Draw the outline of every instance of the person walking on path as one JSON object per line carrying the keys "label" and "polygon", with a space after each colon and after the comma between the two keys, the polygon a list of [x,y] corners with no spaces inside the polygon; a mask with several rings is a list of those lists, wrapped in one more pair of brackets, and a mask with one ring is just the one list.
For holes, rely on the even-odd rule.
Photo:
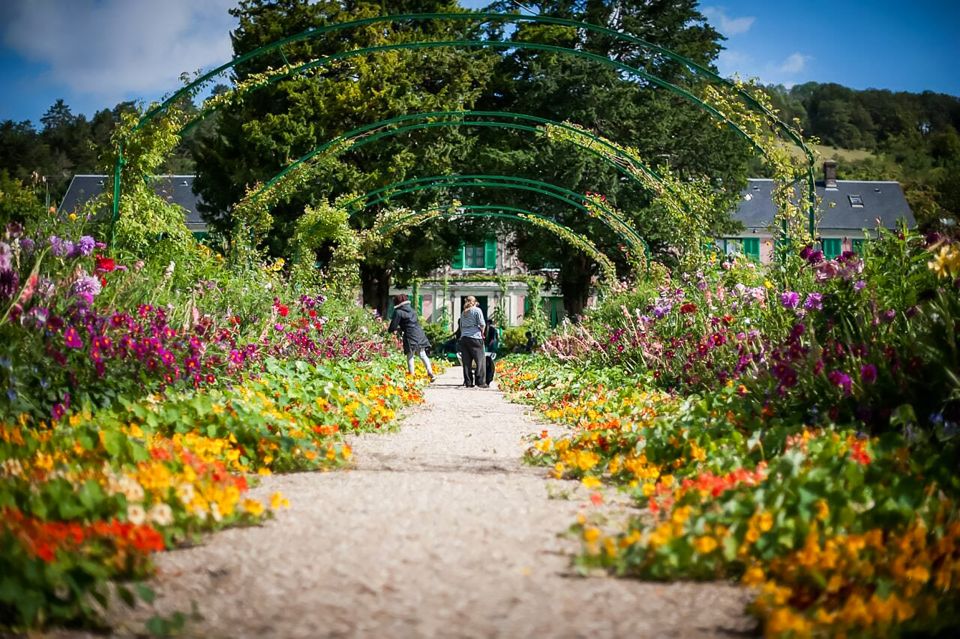
{"label": "person walking on path", "polygon": [[415,357],[419,356],[431,381],[435,379],[430,360],[425,351],[430,345],[423,329],[420,325],[416,314],[405,294],[400,294],[393,297],[395,309],[388,331],[392,333],[398,332],[402,338],[403,348],[407,359],[409,375],[413,375],[415,370]]}
{"label": "person walking on path", "polygon": [[[462,356],[464,387],[474,387],[474,378],[478,387],[487,389],[485,366],[485,358],[483,345],[485,322],[482,312],[474,296],[466,296],[464,304],[464,309],[460,319],[461,336],[459,344]],[[475,378],[471,373],[474,362],[476,366]]]}

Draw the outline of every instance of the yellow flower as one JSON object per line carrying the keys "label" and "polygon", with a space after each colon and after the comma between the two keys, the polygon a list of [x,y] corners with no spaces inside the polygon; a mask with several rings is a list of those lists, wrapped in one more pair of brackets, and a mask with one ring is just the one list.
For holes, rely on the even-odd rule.
{"label": "yellow flower", "polygon": [[829,515],[829,508],[826,501],[820,498],[815,504],[815,513],[816,519],[822,521],[826,520]]}
{"label": "yellow flower", "polygon": [[770,530],[773,525],[773,517],[771,513],[767,511],[763,511],[760,515],[758,523],[758,526],[761,532],[766,532]]}
{"label": "yellow flower", "polygon": [[290,508],[290,503],[288,499],[283,496],[281,492],[275,492],[271,497],[271,509],[276,510],[282,507],[286,508]]}
{"label": "yellow flower", "polygon": [[71,221],[76,221],[78,216],[74,213],[70,213],[67,218]]}
{"label": "yellow flower", "polygon": [[584,530],[583,537],[585,541],[589,543],[593,543],[597,541],[601,534],[599,529],[594,527],[589,527]]}
{"label": "yellow flower", "polygon": [[953,277],[960,274],[960,250],[958,250],[952,245],[945,245],[940,247],[939,251],[935,253],[934,259],[928,262],[928,267],[936,273],[938,277]]}
{"label": "yellow flower", "polygon": [[243,507],[246,512],[255,517],[259,517],[264,511],[264,507],[262,503],[256,500],[250,499],[245,499],[243,503]]}
{"label": "yellow flower", "polygon": [[755,586],[763,583],[765,576],[761,567],[757,566],[753,566],[747,570],[746,570],[741,580],[744,585],[751,586]]}
{"label": "yellow flower", "polygon": [[924,566],[914,566],[906,571],[905,575],[908,580],[915,581],[922,583],[926,583],[930,578],[929,570]]}
{"label": "yellow flower", "polygon": [[602,483],[600,479],[594,476],[587,476],[582,479],[582,483],[586,488],[590,489],[594,489],[600,487]]}
{"label": "yellow flower", "polygon": [[714,551],[719,546],[715,538],[711,536],[701,536],[696,539],[693,544],[696,551],[702,554],[708,554]]}

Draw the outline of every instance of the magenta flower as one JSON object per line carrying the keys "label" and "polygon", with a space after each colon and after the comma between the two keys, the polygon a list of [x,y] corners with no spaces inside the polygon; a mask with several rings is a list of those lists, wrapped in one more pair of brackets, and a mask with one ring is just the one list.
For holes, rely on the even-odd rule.
{"label": "magenta flower", "polygon": [[865,384],[872,384],[877,381],[878,372],[876,366],[868,363],[861,366],[861,381]]}
{"label": "magenta flower", "polygon": [[852,385],[852,379],[845,372],[838,370],[833,370],[828,375],[828,380],[834,385],[842,389],[845,395],[849,395],[851,393]]}
{"label": "magenta flower", "polygon": [[75,349],[79,349],[83,347],[82,341],[76,329],[71,326],[66,329],[64,333],[64,340],[67,348]]}

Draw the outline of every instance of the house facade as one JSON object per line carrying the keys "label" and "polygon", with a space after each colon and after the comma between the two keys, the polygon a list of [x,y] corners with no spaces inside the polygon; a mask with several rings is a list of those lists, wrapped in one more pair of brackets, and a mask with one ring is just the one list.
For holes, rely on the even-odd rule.
{"label": "house facade", "polygon": [[[461,313],[464,297],[475,296],[484,315],[489,318],[495,311],[503,316],[506,327],[520,325],[529,309],[528,290],[523,277],[531,273],[509,247],[505,236],[474,244],[463,244],[455,253],[450,265],[437,271],[429,278],[419,283],[416,288],[391,287],[390,296],[400,293],[411,294],[423,321],[444,323],[453,332]],[[540,292],[546,319],[554,326],[564,318],[563,298],[558,291],[545,288]]]}
{"label": "house facade", "polygon": [[[894,230],[902,219],[910,229],[916,226],[916,221],[899,183],[894,181],[837,180],[837,162],[825,161],[824,166],[824,180],[816,182],[816,192],[820,201],[819,240],[826,258],[833,258],[845,251],[859,252],[870,231],[879,225]],[[726,254],[743,254],[760,263],[770,263],[774,256],[776,208],[772,199],[773,181],[768,179],[749,179],[733,218],[743,224],[744,230],[735,236],[717,238],[717,247]]]}

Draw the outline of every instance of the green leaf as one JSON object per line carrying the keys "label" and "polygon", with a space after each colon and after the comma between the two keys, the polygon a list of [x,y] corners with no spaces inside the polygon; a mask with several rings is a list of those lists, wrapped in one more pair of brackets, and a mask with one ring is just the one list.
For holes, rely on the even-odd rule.
{"label": "green leaf", "polygon": [[125,438],[125,436],[122,432],[116,431],[107,431],[103,433],[103,445],[106,452],[115,458],[120,456]]}
{"label": "green leaf", "polygon": [[135,587],[137,591],[138,596],[144,601],[149,604],[155,600],[156,596],[155,591],[146,585],[141,583],[137,583]]}

